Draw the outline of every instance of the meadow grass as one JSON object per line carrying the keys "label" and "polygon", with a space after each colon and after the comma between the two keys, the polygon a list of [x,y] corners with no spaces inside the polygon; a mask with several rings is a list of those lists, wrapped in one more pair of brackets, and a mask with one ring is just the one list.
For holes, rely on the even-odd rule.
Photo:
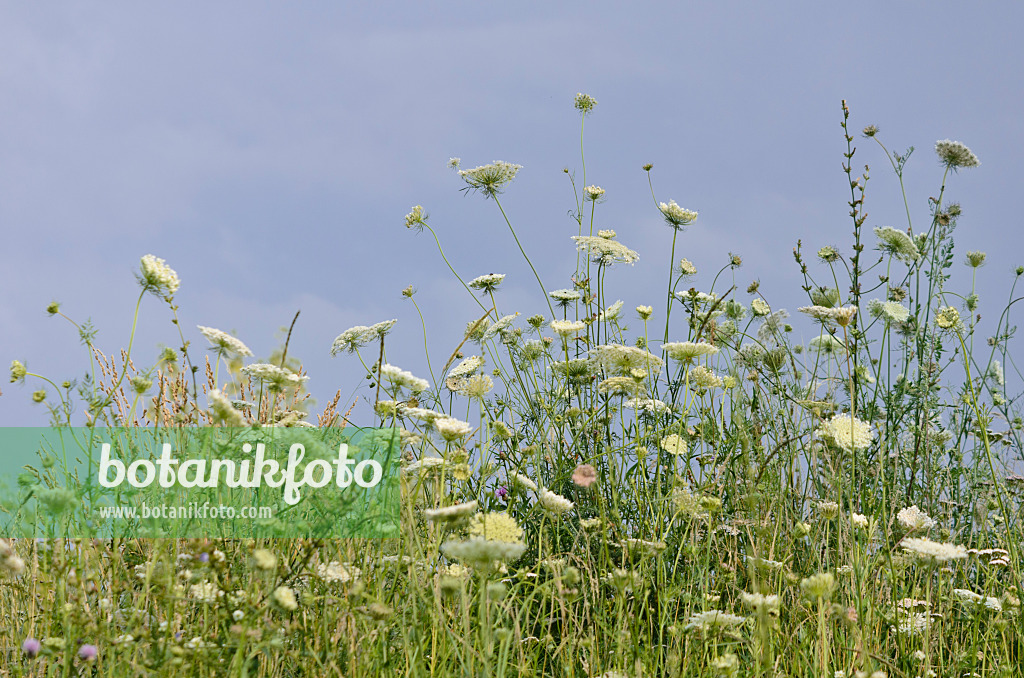
{"label": "meadow grass", "polygon": [[[50,408],[54,425],[207,426],[392,426],[401,429],[404,470],[401,529],[393,539],[0,541],[0,676],[622,676],[1024,676],[1024,626],[1020,613],[1024,480],[1007,469],[1022,458],[1017,396],[1008,392],[1015,283],[992,337],[979,337],[976,291],[948,289],[953,265],[982,266],[981,251],[957,257],[952,239],[962,208],[947,198],[947,183],[979,162],[963,143],[940,140],[934,148],[945,174],[924,219],[904,191],[906,228],[865,228],[866,174],[853,173],[854,135],[843,103],[852,247],[794,248],[807,300],[794,317],[762,296],[756,283],[743,290],[732,283],[740,258],[731,256],[703,290],[693,286],[699,263],[677,258],[676,247],[698,214],[658,198],[651,178],[652,208],[665,222],[668,287],[648,305],[626,310],[613,293],[614,271],[637,261],[637,253],[598,225],[606,190],[587,183],[583,124],[598,102],[580,94],[580,182],[569,171],[577,264],[561,289],[547,288],[501,203],[520,167],[503,161],[466,170],[452,160],[464,189],[488,200],[530,266],[544,299],[535,315],[498,312],[503,274],[465,279],[449,261],[425,210],[417,205],[404,219],[408,229],[429,231],[444,262],[479,307],[446,356],[425,356],[429,381],[388,363],[386,341],[397,325],[391,319],[343,331],[331,353],[361,362],[369,378],[363,419],[338,410],[342,391],[318,414],[309,413],[302,366],[284,347],[265,363],[245,363],[253,354],[239,339],[204,326],[210,354],[198,360],[180,328],[174,296],[181,282],[166,262],[147,255],[140,263],[133,333],[142,300],[152,294],[171,309],[181,344],[144,369],[134,366],[132,345],[109,357],[93,345],[93,330],[50,308],[76,326],[88,351],[87,378],[57,384],[13,362],[12,381],[40,384],[32,397]],[[862,137],[878,144],[901,187],[908,157],[888,150],[873,126]],[[792,340],[796,323],[816,335],[806,346]]]}

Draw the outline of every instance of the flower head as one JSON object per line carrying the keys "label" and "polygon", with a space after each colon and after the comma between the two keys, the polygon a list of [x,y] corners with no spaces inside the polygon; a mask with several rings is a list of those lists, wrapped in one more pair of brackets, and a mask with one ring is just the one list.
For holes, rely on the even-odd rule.
{"label": "flower head", "polygon": [[211,344],[211,349],[222,355],[232,354],[239,356],[253,356],[252,351],[240,340],[220,330],[203,326],[197,326],[200,331],[207,339]]}
{"label": "flower head", "polygon": [[577,93],[574,100],[574,107],[585,116],[591,112],[598,102],[590,95],[582,93]]}
{"label": "flower head", "polygon": [[904,528],[911,531],[916,531],[925,530],[936,525],[936,522],[925,513],[919,509],[916,505],[901,509],[897,514],[897,519]]}
{"label": "flower head", "polygon": [[566,307],[573,302],[578,300],[582,297],[579,291],[567,289],[560,289],[549,292],[549,296],[557,302],[559,306]]}
{"label": "flower head", "polygon": [[286,369],[268,363],[255,363],[244,367],[239,371],[251,379],[259,380],[276,388],[295,387],[299,386],[309,379],[308,375],[298,375]]}
{"label": "flower head", "polygon": [[524,531],[512,516],[504,512],[487,512],[474,515],[468,526],[468,533],[473,537],[478,537],[491,541],[509,543],[522,543],[524,535]]}
{"label": "flower head", "polygon": [[468,190],[474,190],[482,192],[486,197],[493,198],[501,192],[503,188],[513,180],[522,166],[502,161],[495,161],[490,164],[467,170],[459,170],[459,175],[468,185]]}
{"label": "flower head", "polygon": [[692,224],[698,216],[697,212],[685,209],[679,206],[674,200],[670,200],[667,204],[663,202],[659,204],[659,208],[668,224],[678,230],[684,226]]}
{"label": "flower head", "polygon": [[955,332],[959,331],[962,327],[962,322],[960,318],[959,313],[956,308],[952,306],[948,306],[939,310],[936,316],[936,323],[939,328]]}
{"label": "flower head", "polygon": [[10,382],[13,383],[19,382],[24,380],[27,374],[27,369],[24,364],[17,360],[12,360],[10,368]]}
{"label": "flower head", "polygon": [[965,145],[958,141],[947,140],[936,141],[935,150],[940,160],[949,168],[970,168],[979,166],[980,162],[975,154]]}
{"label": "flower head", "polygon": [[848,452],[865,449],[870,446],[873,438],[870,424],[848,415],[837,415],[820,426],[816,432],[823,439]]}
{"label": "flower head", "polygon": [[572,481],[577,485],[584,488],[590,487],[598,478],[596,469],[591,464],[579,464],[575,469],[572,475]]}
{"label": "flower head", "polygon": [[386,321],[379,322],[371,326],[354,326],[341,333],[333,342],[330,355],[335,356],[342,351],[352,353],[373,341],[378,341],[386,335],[397,322],[397,318]]}
{"label": "flower head", "polygon": [[585,187],[584,194],[585,199],[595,202],[599,202],[606,192],[605,189],[595,185]]}
{"label": "flower head", "polygon": [[556,493],[546,489],[542,489],[538,494],[538,501],[543,508],[554,514],[559,515],[566,513],[574,508],[573,502]]}
{"label": "flower head", "polygon": [[485,294],[493,292],[499,286],[506,276],[502,274],[491,273],[480,276],[467,283],[469,287],[480,290]]}
{"label": "flower head", "polygon": [[35,658],[39,653],[41,649],[41,644],[36,638],[26,638],[22,645],[22,652],[29,658]]}
{"label": "flower head", "polygon": [[905,538],[899,543],[905,550],[914,554],[923,559],[933,561],[937,563],[943,563],[953,560],[967,559],[968,551],[965,546],[936,542],[927,538]]}
{"label": "flower head", "polygon": [[78,651],[78,657],[84,661],[91,661],[95,660],[98,654],[98,649],[96,645],[90,644],[82,644]]}
{"label": "flower head", "polygon": [[695,342],[687,341],[685,342],[672,342],[663,344],[662,348],[671,359],[681,362],[687,363],[703,355],[713,355],[719,352],[718,348],[706,342]]}
{"label": "flower head", "polygon": [[591,255],[594,262],[609,266],[618,262],[632,264],[639,259],[638,253],[630,249],[621,243],[613,239],[596,236],[571,236],[578,246],[578,250],[586,252]]}
{"label": "flower head", "polygon": [[879,239],[879,249],[892,255],[905,262],[913,262],[920,258],[920,252],[914,240],[904,231],[888,226],[874,228],[874,233]]}
{"label": "flower head", "polygon": [[551,329],[560,336],[567,337],[582,331],[586,326],[583,322],[577,321],[573,321],[553,320],[550,324]]}
{"label": "flower head", "polygon": [[417,378],[409,372],[389,364],[381,366],[379,374],[382,379],[385,379],[398,389],[405,387],[409,389],[412,393],[419,393],[425,390],[429,387],[429,382],[423,379]]}
{"label": "flower head", "polygon": [[180,280],[176,272],[167,265],[163,259],[147,254],[141,258],[139,281],[144,290],[152,292],[158,296],[165,298],[173,297],[180,286]]}
{"label": "flower head", "polygon": [[405,223],[407,228],[421,230],[426,224],[428,216],[421,205],[417,205],[412,208],[412,211],[405,216]]}

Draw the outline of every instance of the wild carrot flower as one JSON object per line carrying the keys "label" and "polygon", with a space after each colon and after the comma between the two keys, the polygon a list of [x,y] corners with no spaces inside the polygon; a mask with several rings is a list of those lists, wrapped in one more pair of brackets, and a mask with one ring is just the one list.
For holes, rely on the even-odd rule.
{"label": "wild carrot flower", "polygon": [[873,437],[870,424],[848,415],[837,415],[820,426],[816,432],[823,439],[848,452],[865,449],[871,444]]}
{"label": "wild carrot flower", "polygon": [[892,255],[905,262],[913,262],[920,258],[920,253],[917,246],[909,234],[901,230],[888,226],[874,227],[874,233],[879,239],[879,249]]}
{"label": "wild carrot flower", "polygon": [[908,320],[910,312],[908,308],[895,301],[882,301],[878,299],[869,301],[869,311],[872,316],[880,318],[889,323],[901,323]]}
{"label": "wild carrot flower", "polygon": [[943,563],[953,560],[965,559],[968,554],[966,547],[949,543],[936,542],[926,538],[905,538],[899,543],[905,550],[916,555],[921,558],[939,563]]}
{"label": "wild carrot flower", "polygon": [[829,600],[836,587],[836,582],[834,576],[830,573],[819,573],[803,579],[800,583],[801,590],[805,597],[811,600]]}
{"label": "wild carrot flower", "polygon": [[167,265],[163,259],[147,254],[141,258],[139,281],[144,290],[152,292],[158,296],[169,298],[175,294],[180,286],[180,280],[176,272]]}
{"label": "wild carrot flower", "polygon": [[534,492],[538,491],[538,487],[536,483],[528,477],[518,472],[511,472],[510,478],[514,484],[518,485],[526,489]]}
{"label": "wild carrot flower", "polygon": [[231,400],[225,396],[221,390],[212,390],[208,395],[208,400],[213,421],[228,426],[238,427],[247,426],[247,422],[242,412],[235,408]]}
{"label": "wild carrot flower", "polygon": [[231,354],[241,356],[253,356],[252,351],[240,340],[220,330],[203,326],[197,326],[200,331],[211,344],[211,349],[222,355],[226,355]]}
{"label": "wild carrot flower", "polygon": [[560,335],[560,336],[567,337],[582,331],[586,326],[583,322],[573,321],[553,320],[550,324],[551,330]]}
{"label": "wild carrot flower", "polygon": [[668,224],[675,229],[679,230],[684,226],[692,224],[698,216],[698,213],[681,207],[672,199],[667,203],[659,203],[659,208]]}
{"label": "wild carrot flower", "polygon": [[446,442],[453,442],[462,439],[471,434],[473,429],[471,425],[465,422],[449,417],[441,417],[433,420],[433,426]]}
{"label": "wild carrot flower", "polygon": [[434,509],[425,509],[423,512],[424,517],[429,521],[434,522],[445,522],[454,521],[466,517],[475,513],[478,507],[478,503],[476,500]]}
{"label": "wild carrot flower", "polygon": [[27,368],[19,360],[13,360],[10,367],[10,382],[14,383],[22,381],[25,379],[27,372]]}
{"label": "wild carrot flower", "polygon": [[429,382],[423,379],[417,378],[409,372],[389,364],[385,364],[380,367],[380,377],[386,380],[396,388],[407,388],[413,393],[419,393],[429,388]]}
{"label": "wild carrot flower", "polygon": [[378,341],[386,335],[393,327],[397,323],[397,319],[387,320],[368,326],[357,326],[350,328],[339,335],[332,344],[331,355],[333,356],[342,351],[352,353],[371,342]]}
{"label": "wild carrot flower", "polygon": [[468,377],[476,373],[486,362],[484,358],[480,356],[469,356],[463,360],[456,366],[449,371],[448,376],[450,378]]}
{"label": "wild carrot flower", "polygon": [[426,224],[428,216],[421,205],[417,205],[412,208],[412,211],[405,216],[405,224],[407,228],[421,230]]}
{"label": "wild carrot flower", "polygon": [[755,298],[751,303],[751,308],[752,314],[756,317],[761,317],[769,315],[771,311],[770,306],[762,298]]}
{"label": "wild carrot flower", "polygon": [[606,190],[596,185],[593,185],[585,187],[584,192],[585,199],[590,201],[597,202],[605,195]]}
{"label": "wild carrot flower", "polygon": [[558,494],[546,489],[541,489],[538,495],[538,501],[543,508],[554,514],[559,515],[569,512],[574,506],[573,502]]}
{"label": "wild carrot flower", "polygon": [[705,631],[728,628],[738,626],[742,624],[746,621],[745,617],[728,613],[721,610],[714,609],[692,614],[684,628],[687,630],[699,629]]}
{"label": "wild carrot flower", "polygon": [[479,276],[475,278],[468,283],[469,287],[479,290],[486,294],[495,291],[507,275],[491,273]]}
{"label": "wild carrot flower", "polygon": [[639,255],[635,252],[616,240],[595,236],[571,236],[578,246],[578,250],[587,252],[595,263],[600,263],[606,266],[610,266],[617,262],[633,264],[639,259]]}
{"label": "wild carrot flower", "polygon": [[975,154],[965,145],[958,141],[947,140],[936,141],[935,150],[940,160],[949,168],[970,168],[979,166],[980,162]]}
{"label": "wild carrot flower", "polygon": [[966,254],[966,262],[969,267],[974,268],[978,268],[984,265],[987,256],[985,252],[979,251],[968,251]]}
{"label": "wild carrot flower", "polygon": [[680,273],[685,276],[689,276],[696,275],[698,271],[695,265],[687,259],[683,258],[680,262],[679,267]]}
{"label": "wild carrot flower", "polygon": [[482,192],[485,197],[493,198],[501,192],[503,188],[513,180],[522,166],[502,161],[495,161],[490,164],[467,170],[459,170],[459,176],[468,184],[468,189]]}
{"label": "wild carrot flower", "polygon": [[688,442],[677,434],[670,434],[661,440],[660,444],[663,450],[672,455],[677,456],[686,456],[688,453]]}
{"label": "wild carrot flower", "polygon": [[719,352],[718,348],[706,342],[695,342],[688,341],[684,342],[671,342],[663,344],[662,348],[671,359],[684,363],[688,363],[698,357],[706,355],[713,355]]}
{"label": "wild carrot flower", "polygon": [[952,331],[958,331],[962,326],[962,322],[959,313],[956,308],[952,306],[948,306],[939,310],[936,316],[936,323],[939,328]]}
{"label": "wild carrot flower", "polygon": [[467,529],[469,536],[478,537],[493,541],[511,543],[519,543],[523,541],[524,531],[512,516],[504,512],[487,512],[474,515]]}
{"label": "wild carrot flower", "polygon": [[271,595],[271,600],[273,604],[283,610],[290,612],[295,611],[298,607],[298,602],[294,592],[290,587],[284,586],[280,586],[275,589]]}
{"label": "wild carrot flower", "polygon": [[309,379],[308,375],[298,375],[286,369],[271,364],[263,363],[255,363],[241,368],[241,373],[247,376],[251,379],[255,379],[279,388],[299,386]]}
{"label": "wild carrot flower", "polygon": [[659,370],[663,363],[661,358],[645,350],[632,346],[617,344],[604,344],[592,347],[588,352],[588,356],[595,366],[610,373],[619,374],[624,374],[635,368]]}
{"label": "wild carrot flower", "polygon": [[567,289],[559,289],[549,293],[549,296],[557,302],[559,306],[566,307],[573,302],[578,300],[582,297],[579,291]]}
{"label": "wild carrot flower", "polygon": [[902,526],[908,530],[913,531],[925,530],[936,525],[936,522],[925,513],[919,509],[915,504],[909,507],[901,509],[897,514],[897,519]]}
{"label": "wild carrot flower", "polygon": [[598,102],[590,95],[582,93],[577,93],[574,100],[574,107],[584,115],[590,114]]}

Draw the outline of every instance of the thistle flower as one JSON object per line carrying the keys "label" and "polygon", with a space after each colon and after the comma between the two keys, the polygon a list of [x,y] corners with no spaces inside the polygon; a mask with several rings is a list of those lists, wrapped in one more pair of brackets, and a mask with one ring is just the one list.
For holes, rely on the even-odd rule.
{"label": "thistle flower", "polygon": [[253,356],[252,351],[240,340],[220,330],[203,326],[197,326],[200,331],[211,344],[211,349],[223,356],[230,354],[241,356]]}
{"label": "thistle flower", "polygon": [[425,380],[416,377],[409,372],[389,364],[385,364],[380,367],[379,375],[382,379],[386,379],[396,388],[401,388],[406,387],[413,393],[419,393],[424,391],[429,387],[429,383]]}
{"label": "thistle flower", "polygon": [[342,333],[334,340],[331,350],[331,356],[335,355],[343,350],[349,353],[353,353],[363,346],[383,338],[393,327],[397,322],[397,318],[386,321],[379,322],[371,326],[357,326],[350,328]]}
{"label": "thistle flower", "polygon": [[591,112],[598,102],[594,98],[587,94],[581,93],[577,93],[574,100],[574,107],[585,116]]}
{"label": "thistle flower", "polygon": [[475,278],[468,283],[469,287],[480,290],[485,294],[494,292],[507,275],[491,273],[479,276]]}
{"label": "thistle flower", "polygon": [[490,164],[481,166],[468,170],[459,170],[459,176],[468,184],[468,189],[482,192],[486,198],[493,198],[501,192],[503,188],[513,180],[522,166],[502,161],[495,161]]}
{"label": "thistle flower", "polygon": [[423,514],[425,519],[432,522],[451,522],[471,515],[476,512],[479,504],[476,500],[434,509],[424,509]]}
{"label": "thistle flower", "polygon": [[591,464],[579,464],[575,469],[572,475],[572,481],[577,485],[583,488],[589,488],[598,478],[596,469]]}
{"label": "thistle flower", "polygon": [[574,508],[573,502],[558,494],[546,489],[541,489],[538,495],[538,501],[543,508],[556,515],[565,514]]}
{"label": "thistle flower", "polygon": [[98,649],[96,645],[88,644],[84,644],[80,646],[77,654],[80,659],[87,662],[95,660],[98,655]]}
{"label": "thistle flower", "polygon": [[943,563],[953,560],[965,559],[968,554],[966,547],[949,543],[936,542],[926,538],[905,538],[899,543],[906,551],[914,554],[923,559],[933,561],[937,563]]}
{"label": "thistle flower", "polygon": [[904,528],[911,531],[918,531],[928,529],[936,525],[936,522],[925,513],[919,509],[915,504],[909,507],[901,509],[897,514],[897,519]]}
{"label": "thistle flower", "polygon": [[35,658],[41,650],[41,644],[36,638],[26,638],[21,647],[24,655],[28,658]]}
{"label": "thistle flower", "polygon": [[948,167],[953,169],[962,168],[970,168],[979,166],[980,162],[975,154],[965,145],[958,141],[946,140],[936,141],[935,150],[940,160]]}
{"label": "thistle flower", "polygon": [[668,357],[679,362],[688,363],[699,357],[706,355],[714,355],[720,352],[718,348],[706,342],[695,342],[687,341],[685,342],[671,342],[663,344],[662,349],[667,353]]}
{"label": "thistle flower", "polygon": [[572,236],[580,251],[584,251],[591,255],[594,262],[609,266],[617,262],[633,264],[639,259],[639,255],[635,252],[616,240],[594,236]]}
{"label": "thistle flower", "polygon": [[911,236],[904,231],[888,226],[874,228],[874,234],[879,238],[878,249],[887,252],[901,260],[909,263],[918,260],[921,256],[918,248]]}
{"label": "thistle flower", "polygon": [[659,203],[659,208],[668,224],[675,229],[679,230],[684,226],[692,224],[698,216],[697,212],[691,211],[680,207],[673,199],[666,203]]}
{"label": "thistle flower", "polygon": [[848,452],[865,449],[869,447],[874,437],[869,423],[860,420],[846,415],[837,415],[823,424],[816,431],[817,435],[836,446]]}
{"label": "thistle flower", "polygon": [[174,295],[180,286],[180,280],[176,272],[167,265],[163,259],[147,254],[141,258],[139,281],[145,291],[150,291],[158,296],[168,299]]}
{"label": "thistle flower", "polygon": [[563,337],[567,337],[575,334],[583,330],[586,326],[583,322],[573,321],[553,320],[550,324],[551,330]]}

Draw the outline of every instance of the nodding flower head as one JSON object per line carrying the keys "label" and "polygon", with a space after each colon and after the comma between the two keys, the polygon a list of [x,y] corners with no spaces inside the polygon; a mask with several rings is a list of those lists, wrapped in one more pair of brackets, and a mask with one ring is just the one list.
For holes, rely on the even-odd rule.
{"label": "nodding flower head", "polygon": [[459,175],[467,184],[467,190],[481,191],[485,197],[493,198],[501,192],[515,177],[522,166],[502,161],[496,161],[492,163],[467,170],[459,170]]}

